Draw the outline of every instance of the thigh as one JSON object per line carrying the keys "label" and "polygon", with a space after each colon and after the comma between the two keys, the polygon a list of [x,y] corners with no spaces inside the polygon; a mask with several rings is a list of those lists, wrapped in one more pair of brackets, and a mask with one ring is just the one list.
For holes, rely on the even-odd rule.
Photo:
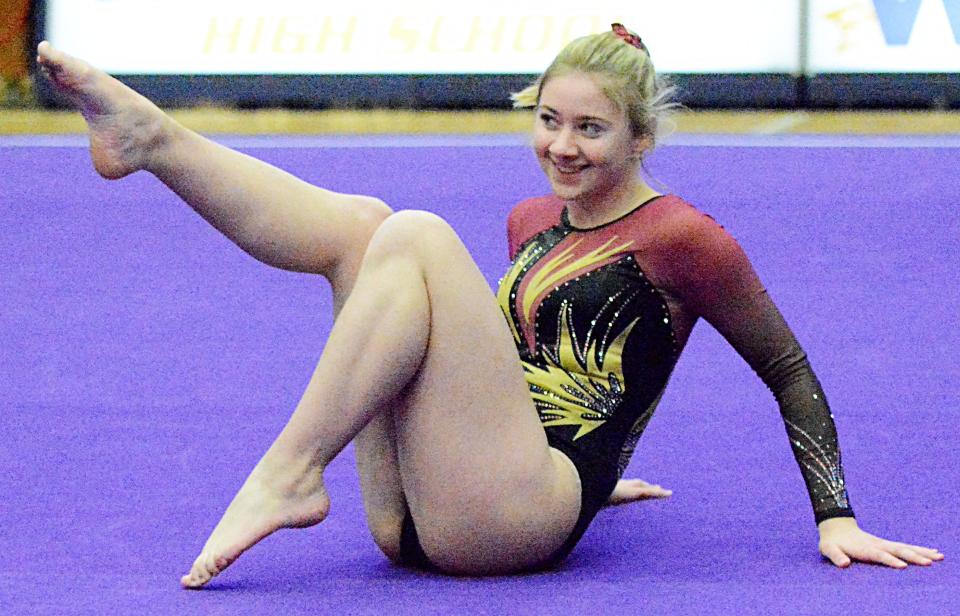
{"label": "thigh", "polygon": [[493,292],[456,234],[442,221],[429,215],[413,217],[410,240],[416,240],[430,304],[430,331],[427,349],[418,372],[395,413],[401,482],[425,552],[441,568],[460,573],[486,573],[515,570],[541,562],[563,543],[575,523],[581,503],[577,472],[566,458],[550,449],[529,392],[513,339]]}

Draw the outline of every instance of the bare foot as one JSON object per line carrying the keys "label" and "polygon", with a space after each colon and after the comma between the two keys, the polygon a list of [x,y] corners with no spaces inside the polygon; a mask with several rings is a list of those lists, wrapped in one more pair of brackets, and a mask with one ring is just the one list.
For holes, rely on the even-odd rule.
{"label": "bare foot", "polygon": [[165,140],[167,128],[172,122],[162,111],[145,98],[113,78],[83,61],[53,48],[47,41],[38,45],[37,61],[42,72],[53,85],[76,105],[88,124],[90,135],[90,148],[95,169],[105,178],[116,179],[147,167],[151,155]]}
{"label": "bare foot", "polygon": [[330,503],[322,481],[322,471],[309,465],[296,472],[290,472],[290,465],[281,465],[267,461],[269,453],[260,461],[232,501],[193,564],[190,572],[181,578],[181,584],[187,588],[200,588],[230,565],[245,551],[280,528],[302,528],[318,524],[328,515]]}

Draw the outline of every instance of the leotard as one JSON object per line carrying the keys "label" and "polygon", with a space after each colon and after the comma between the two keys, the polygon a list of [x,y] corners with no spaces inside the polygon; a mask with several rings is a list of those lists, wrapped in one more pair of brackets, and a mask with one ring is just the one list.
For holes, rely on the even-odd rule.
{"label": "leotard", "polygon": [[[853,516],[844,481],[836,430],[827,400],[806,356],[736,241],[715,221],[675,195],[653,198],[615,221],[586,230],[571,226],[563,202],[554,196],[526,200],[515,207],[508,218],[508,240],[512,265],[499,284],[498,299],[514,338],[532,396],[550,445],[569,457],[578,470],[582,485],[581,512],[571,536],[550,560],[556,563],[570,552],[612,492],[660,398],[695,323],[701,317],[715,327],[755,371],[776,397],[794,454],[806,484],[816,520]],[[408,515],[402,545],[406,562],[427,565]]]}

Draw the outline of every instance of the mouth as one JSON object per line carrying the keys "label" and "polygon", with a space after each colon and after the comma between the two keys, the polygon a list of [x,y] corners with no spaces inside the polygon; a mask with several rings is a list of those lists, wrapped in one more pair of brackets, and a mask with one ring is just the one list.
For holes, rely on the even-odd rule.
{"label": "mouth", "polygon": [[584,170],[589,167],[589,165],[583,164],[565,164],[552,160],[551,159],[551,164],[554,170],[562,177],[571,177],[576,176]]}

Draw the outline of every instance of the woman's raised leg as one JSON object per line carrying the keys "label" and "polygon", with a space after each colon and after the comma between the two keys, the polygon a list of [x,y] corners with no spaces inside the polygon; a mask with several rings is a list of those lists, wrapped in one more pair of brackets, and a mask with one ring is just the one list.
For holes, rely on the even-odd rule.
{"label": "woman's raised leg", "polygon": [[[419,531],[423,548],[434,563],[448,572],[474,574],[516,571],[546,559],[564,542],[578,515],[580,494],[576,471],[565,457],[550,449],[527,390],[511,336],[487,283],[454,233],[439,219],[429,214],[401,212],[384,221],[371,241],[355,285],[336,321],[319,364],[292,417],[237,496],[210,537],[183,583],[191,587],[202,586],[254,543],[277,528],[317,522],[326,514],[327,502],[319,478],[325,465],[378,413],[393,413],[402,486]],[[304,515],[304,494],[313,495],[314,513]]]}
{"label": "woman's raised leg", "polygon": [[[143,169],[154,173],[201,215],[245,251],[271,266],[326,275],[332,284],[336,314],[353,286],[369,238],[391,210],[383,203],[368,197],[338,194],[312,186],[276,168],[212,142],[180,126],[146,99],[97,69],[44,43],[38,49],[38,62],[49,79],[76,104],[90,127],[91,152],[96,169],[110,180]],[[400,522],[407,508],[400,482],[392,416],[383,415],[370,423],[356,439],[356,454],[369,526],[376,542],[390,556],[396,559]],[[291,523],[308,519],[314,514],[292,515]],[[242,502],[233,509],[243,509]]]}
{"label": "woman's raised leg", "polygon": [[55,86],[73,101],[89,125],[91,155],[97,172],[109,179],[119,178],[142,169],[152,173],[188,203],[203,218],[251,255],[265,263],[285,269],[322,274],[331,280],[335,292],[352,285],[353,273],[342,275],[340,269],[355,270],[374,230],[390,212],[387,206],[375,198],[335,193],[309,184],[273,166],[220,145],[181,126],[145,98],[103,72],[42,42],[37,57],[40,68]]}

